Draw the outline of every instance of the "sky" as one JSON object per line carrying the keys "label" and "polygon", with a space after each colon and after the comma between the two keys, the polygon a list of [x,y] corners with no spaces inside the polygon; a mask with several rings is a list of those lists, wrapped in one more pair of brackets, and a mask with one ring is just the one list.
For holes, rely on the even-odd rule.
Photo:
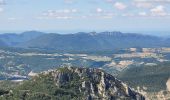
{"label": "sky", "polygon": [[0,32],[9,32],[20,31],[35,30],[51,32],[63,32],[63,33],[83,31],[112,31],[131,32],[135,32],[152,34],[159,35],[170,35],[170,0],[0,0]]}

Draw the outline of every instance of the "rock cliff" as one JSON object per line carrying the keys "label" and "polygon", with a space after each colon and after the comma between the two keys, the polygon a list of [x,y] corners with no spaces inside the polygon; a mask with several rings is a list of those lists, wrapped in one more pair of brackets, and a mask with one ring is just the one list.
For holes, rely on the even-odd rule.
{"label": "rock cliff", "polygon": [[127,85],[122,82],[111,75],[99,69],[87,68],[86,68],[85,68],[63,67],[56,70],[46,71],[39,74],[32,78],[32,79],[25,82],[9,92],[9,93],[2,96],[1,96],[3,100],[145,100],[145,97],[129,88]]}

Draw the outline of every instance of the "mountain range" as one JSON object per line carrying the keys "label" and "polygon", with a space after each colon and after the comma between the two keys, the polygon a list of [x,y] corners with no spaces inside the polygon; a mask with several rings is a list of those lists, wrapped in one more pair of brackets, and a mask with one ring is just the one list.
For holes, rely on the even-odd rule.
{"label": "mountain range", "polygon": [[35,31],[29,31],[21,34],[16,34],[12,33],[4,34],[0,35],[0,40],[4,42],[6,45],[7,46],[13,47],[30,48],[47,49],[54,50],[73,51],[87,51],[106,50],[113,50],[116,48],[120,48],[143,47],[170,47],[170,39],[167,39],[159,37],[154,36],[137,34],[131,33],[111,32],[100,32],[102,33],[91,32],[89,33],[81,32],[73,34],[68,34],[46,33]]}
{"label": "mountain range", "polygon": [[3,47],[3,46],[7,46],[1,39],[0,41],[0,46]]}
{"label": "mountain range", "polygon": [[30,40],[44,34],[44,33],[36,31],[27,31],[20,34],[16,33],[8,33],[0,34],[0,40],[4,42],[5,44],[6,42],[6,46],[17,46],[19,44]]}

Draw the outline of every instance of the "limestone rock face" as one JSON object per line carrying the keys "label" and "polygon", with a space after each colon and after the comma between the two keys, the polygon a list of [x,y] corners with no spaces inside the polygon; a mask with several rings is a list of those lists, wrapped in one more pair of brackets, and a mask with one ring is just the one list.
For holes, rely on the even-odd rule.
{"label": "limestone rock face", "polygon": [[88,68],[79,68],[67,67],[63,67],[65,68],[60,68],[56,70],[48,72],[47,74],[52,75],[54,81],[56,85],[56,87],[60,88],[64,88],[68,87],[73,89],[77,93],[82,94],[82,98],[83,98],[86,100],[92,100],[96,99],[105,100],[127,100],[145,100],[145,97],[144,97],[140,94],[132,90],[125,84],[111,75],[106,73],[103,71],[98,69]]}
{"label": "limestone rock face", "polygon": [[167,89],[169,92],[170,90],[170,78],[169,78],[166,83]]}

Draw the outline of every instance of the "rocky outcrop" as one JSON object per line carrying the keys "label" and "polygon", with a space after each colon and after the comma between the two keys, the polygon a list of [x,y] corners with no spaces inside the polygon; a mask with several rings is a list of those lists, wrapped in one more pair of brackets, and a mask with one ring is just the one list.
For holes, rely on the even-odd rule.
{"label": "rocky outcrop", "polygon": [[43,74],[50,75],[52,76],[55,83],[56,87],[60,88],[64,88],[68,87],[73,89],[77,93],[82,94],[81,97],[87,100],[109,100],[131,100],[145,100],[145,98],[140,94],[136,92],[131,89],[125,84],[111,75],[106,73],[103,71],[98,69],[88,68],[79,68],[67,67],[63,67],[65,68],[60,68],[56,70],[42,73]]}
{"label": "rocky outcrop", "polygon": [[169,92],[170,90],[170,78],[169,78],[166,83],[167,89]]}
{"label": "rocky outcrop", "polygon": [[33,79],[26,81],[25,81],[17,86],[11,90],[9,90],[6,92],[2,91],[0,95],[0,100],[145,100],[145,97],[129,88],[127,85],[122,82],[111,75],[106,73],[103,71],[98,69],[88,68],[78,68],[68,67],[64,67],[56,70],[52,70],[44,72],[43,72],[31,78]]}

